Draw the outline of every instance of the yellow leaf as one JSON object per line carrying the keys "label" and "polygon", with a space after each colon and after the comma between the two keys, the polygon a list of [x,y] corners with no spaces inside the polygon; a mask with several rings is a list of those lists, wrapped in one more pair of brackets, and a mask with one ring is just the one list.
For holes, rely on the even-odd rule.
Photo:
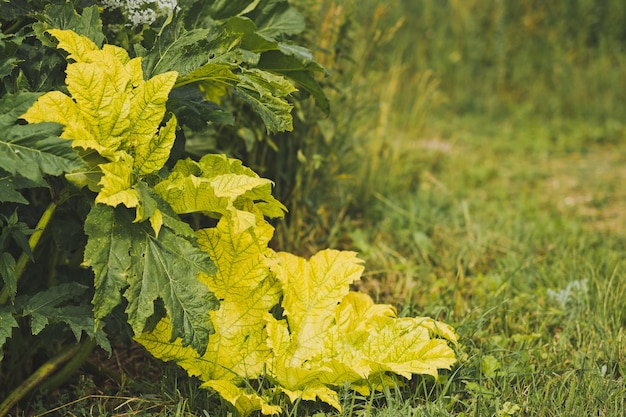
{"label": "yellow leaf", "polygon": [[171,149],[176,138],[176,127],[177,121],[176,117],[172,115],[171,119],[167,122],[165,126],[159,130],[158,135],[154,136],[151,140],[147,140],[137,143],[135,150],[135,169],[137,169],[139,175],[146,175],[157,171],[163,167],[169,158]]}
{"label": "yellow leaf", "polygon": [[273,228],[263,220],[259,220],[255,227],[242,233],[236,233],[231,221],[227,218],[222,217],[215,228],[203,229],[197,232],[199,245],[201,249],[207,252],[217,265],[217,272],[215,276],[202,278],[219,299],[248,297],[269,274],[269,270],[266,261],[267,244],[273,235]]}
{"label": "yellow leaf", "polygon": [[263,178],[255,177],[251,177],[247,175],[227,174],[223,175],[216,175],[210,182],[214,189],[215,195],[219,197],[227,197],[233,200],[247,192],[255,188],[268,184],[272,184],[272,181]]}
{"label": "yellow leaf", "polygon": [[163,119],[166,110],[165,106],[171,89],[176,81],[177,73],[172,71],[154,76],[154,77],[138,85],[131,93],[130,106],[131,110],[129,116],[130,128],[128,132],[129,142],[132,147],[140,147],[144,143],[152,141],[157,132],[157,128]]}
{"label": "yellow leaf", "polygon": [[413,318],[385,319],[380,320],[377,327],[372,329],[369,337],[360,348],[370,364],[373,373],[390,371],[410,379],[413,374],[427,374],[437,377],[437,370],[442,368],[449,369],[456,361],[454,351],[450,348],[445,340],[439,339],[431,339],[429,330],[421,325],[421,320]]}
{"label": "yellow leaf", "polygon": [[458,337],[453,328],[447,324],[427,317],[416,317],[411,320],[413,320],[420,324],[419,325],[428,329],[434,335],[442,337],[456,345],[458,342]]}
{"label": "yellow leaf", "polygon": [[172,333],[172,328],[169,320],[167,317],[158,322],[152,331],[139,334],[134,337],[136,341],[144,346],[155,357],[164,361],[175,361],[180,366],[187,371],[190,376],[195,376],[200,377],[205,380],[210,379],[210,372],[206,372],[204,368],[204,363],[198,353],[190,346],[183,347],[180,338],[170,342],[170,337]]}
{"label": "yellow leaf", "polygon": [[121,64],[126,65],[130,60],[128,53],[125,49],[118,46],[109,44],[104,44],[101,50],[107,54],[107,55],[114,56]]}
{"label": "yellow leaf", "polygon": [[375,304],[371,297],[364,293],[350,291],[343,299],[337,307],[335,311],[335,321],[340,333],[345,334],[352,332],[366,330],[371,320],[377,317],[384,317],[395,318],[397,313],[393,306],[384,304]]}
{"label": "yellow leaf", "polygon": [[159,209],[155,209],[154,213],[150,216],[149,220],[153,229],[155,232],[155,236],[157,236],[158,238],[159,232],[163,224],[163,218],[162,213]]}
{"label": "yellow leaf", "polygon": [[[271,353],[267,343],[267,334],[265,330],[268,312],[278,303],[281,290],[280,284],[270,272],[265,261],[268,243],[272,236],[273,228],[262,219],[258,219],[258,225],[240,234],[234,233],[232,221],[227,217],[223,217],[218,223],[217,227],[198,231],[198,244],[215,262],[218,271],[213,276],[203,275],[198,276],[220,300],[219,310],[208,312],[216,332],[211,335],[205,354],[201,357],[187,358],[181,361],[181,366],[204,380],[232,380],[246,378],[258,378],[262,373]],[[175,341],[170,349],[163,346],[171,332],[168,328],[159,328],[154,331],[137,339],[157,357],[168,360],[180,360],[171,354],[173,348],[180,345],[179,341]],[[154,343],[155,337],[161,344]]]}
{"label": "yellow leaf", "polygon": [[[70,92],[82,117],[82,123],[98,144],[98,150],[101,155],[112,158],[123,143],[123,134],[130,124],[128,118],[130,102],[124,93],[126,82],[120,83],[118,81],[108,82],[108,80],[119,80],[122,69],[121,65],[117,65],[112,61],[107,65],[82,62],[68,65],[66,72],[67,76],[66,81]],[[84,141],[78,136],[76,146],[96,148],[89,144],[83,145]]]}
{"label": "yellow leaf", "polygon": [[218,365],[212,378],[231,376],[222,369],[227,369],[232,374],[254,378],[261,374],[270,354],[270,350],[267,345],[266,318],[269,310],[278,303],[280,295],[280,284],[270,273],[265,260],[266,248],[274,229],[261,218],[256,226],[240,234],[234,233],[232,221],[227,217],[223,217],[215,228],[197,231],[199,247],[209,254],[216,264],[217,272],[214,276],[201,275],[200,278],[221,301],[219,310],[211,312],[211,320],[217,332],[210,338],[206,356],[212,358]]}
{"label": "yellow leaf", "polygon": [[128,73],[130,78],[130,83],[127,89],[129,93],[132,88],[137,87],[144,82],[143,76],[142,63],[141,57],[137,57],[132,59],[125,64],[125,69]]}
{"label": "yellow leaf", "polygon": [[87,37],[79,35],[71,30],[50,29],[47,32],[54,36],[59,41],[58,48],[62,49],[69,53],[68,58],[77,62],[84,61],[88,52],[98,50],[98,46]]}
{"label": "yellow leaf", "polygon": [[228,381],[220,380],[210,380],[200,386],[206,388],[211,388],[220,394],[224,399],[233,404],[241,416],[245,417],[256,411],[260,410],[263,415],[270,415],[279,414],[283,411],[279,406],[271,405],[264,399],[255,393],[249,393]]}
{"label": "yellow leaf", "polygon": [[267,313],[266,316],[266,329],[268,336],[267,342],[268,346],[272,351],[274,358],[279,358],[284,356],[287,352],[291,344],[291,340],[288,326],[285,320],[276,320],[271,314]]}
{"label": "yellow leaf", "polygon": [[274,267],[276,275],[283,285],[284,298],[282,305],[288,320],[294,345],[294,351],[289,366],[300,366],[304,361],[320,352],[323,346],[327,331],[333,323],[335,308],[338,304],[349,291],[349,285],[360,278],[363,268],[362,263],[353,252],[330,250],[324,250],[311,257],[309,261],[287,253],[278,253],[278,264]]}
{"label": "yellow leaf", "polygon": [[95,200],[98,203],[106,204],[115,207],[121,203],[130,208],[135,207],[139,204],[139,197],[137,191],[131,188],[134,183],[132,168],[132,158],[127,155],[121,157],[119,161],[99,165],[104,174],[99,183],[102,187]]}
{"label": "yellow leaf", "polygon": [[81,142],[73,141],[72,146],[86,149],[105,150],[97,142],[91,131],[86,128],[87,124],[84,120],[82,112],[78,108],[73,100],[66,95],[58,91],[52,91],[41,96],[21,117],[29,123],[50,122],[55,122],[65,126],[61,137],[68,139],[82,138]]}

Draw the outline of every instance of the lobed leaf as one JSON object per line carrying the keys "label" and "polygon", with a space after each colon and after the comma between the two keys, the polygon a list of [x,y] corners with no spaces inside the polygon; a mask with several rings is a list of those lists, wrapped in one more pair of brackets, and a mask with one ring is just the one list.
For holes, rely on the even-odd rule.
{"label": "lobed leaf", "polygon": [[0,167],[11,174],[21,176],[31,181],[42,182],[45,175],[57,176],[82,167],[83,163],[76,153],[67,142],[57,137],[61,129],[59,125],[51,123],[41,123],[36,125],[13,126],[4,132],[0,139]]}
{"label": "lobed leaf", "polygon": [[32,335],[37,335],[46,327],[52,324],[63,323],[69,326],[77,341],[80,341],[83,333],[90,337],[95,338],[97,342],[102,348],[111,354],[111,347],[105,334],[95,323],[91,310],[88,305],[82,304],[75,305],[74,301],[81,298],[89,287],[73,282],[58,285],[37,293],[29,297],[19,297],[16,301],[16,305],[20,310],[21,316],[30,316]]}
{"label": "lobed leaf", "polygon": [[293,127],[290,111],[293,108],[284,97],[296,91],[296,88],[287,80],[283,77],[256,69],[249,69],[242,72],[238,78],[237,88],[234,92],[235,95],[248,103],[261,118],[269,132],[291,131]]}
{"label": "lobed leaf", "polygon": [[175,71],[183,76],[206,63],[208,58],[203,42],[207,37],[210,31],[205,28],[199,28],[190,30],[186,30],[182,19],[175,18],[173,22],[169,22],[162,28],[160,33],[155,42],[149,50],[138,50],[138,55],[142,57],[142,65],[144,74],[149,77],[159,74],[171,71]]}
{"label": "lobed leaf", "polygon": [[249,169],[242,166],[240,161],[223,156],[210,154],[202,157],[200,161],[182,160],[177,163],[167,179],[156,185],[155,189],[172,207],[178,214],[197,212],[202,212],[215,216],[230,216],[237,226],[237,232],[241,232],[255,224],[257,215],[249,211],[239,209],[247,202],[251,202],[264,214],[282,217],[286,208],[271,195],[271,181],[261,178]]}
{"label": "lobed leaf", "polygon": [[294,348],[288,366],[300,366],[308,359],[317,355],[322,347],[329,328],[333,323],[335,306],[349,293],[349,285],[359,279],[364,268],[354,252],[344,252],[333,250],[324,250],[313,256],[308,262],[301,258],[291,254],[283,253],[278,253],[278,263],[274,270],[283,287],[284,298],[282,304],[288,321]]}
{"label": "lobed leaf", "polygon": [[150,227],[141,223],[133,223],[127,209],[96,205],[88,215],[85,226],[85,231],[89,238],[85,253],[85,265],[93,267],[95,275],[94,315],[100,320],[121,302],[121,290],[128,303],[126,311],[129,322],[137,335],[143,332],[149,319],[155,314],[154,301],[161,299],[173,324],[169,340],[181,337],[183,345],[190,345],[199,352],[205,352],[209,334],[213,331],[208,312],[218,304],[209,289],[196,278],[199,273],[208,274],[214,272],[214,266],[208,255],[194,247],[186,237],[177,234],[168,227],[162,227],[157,238]]}
{"label": "lobed leaf", "polygon": [[225,380],[212,380],[204,383],[200,387],[212,389],[219,393],[221,397],[232,404],[241,416],[247,416],[256,411],[260,411],[265,415],[273,415],[282,413],[282,408],[276,405],[269,404],[268,400],[260,396],[254,392],[248,392],[229,381]]}
{"label": "lobed leaf", "polygon": [[305,28],[305,17],[286,1],[266,0],[261,0],[254,10],[248,14],[259,28],[259,33],[270,38],[280,38],[291,35],[296,35],[302,32]]}
{"label": "lobed leaf", "polygon": [[[415,373],[437,375],[438,369],[448,368],[455,362],[454,353],[446,340],[456,343],[456,336],[450,327],[426,318],[397,318],[393,306],[375,304],[368,295],[348,291],[350,284],[358,279],[363,270],[362,263],[353,252],[323,250],[308,260],[286,253],[275,253],[267,248],[274,229],[255,213],[258,209],[251,201],[241,207],[250,211],[256,218],[254,225],[244,230],[239,229],[235,218],[239,213],[221,217],[216,227],[198,231],[198,244],[217,264],[216,274],[201,274],[200,279],[220,300],[220,309],[209,313],[215,328],[204,355],[200,355],[183,346],[181,340],[168,341],[172,326],[168,319],[162,320],[153,331],[138,336],[137,340],[159,359],[176,361],[191,375],[199,377],[204,383],[202,387],[215,390],[243,415],[256,411],[272,414],[274,405],[260,394],[250,392],[242,382],[265,375],[276,384],[273,392],[285,394],[290,400],[321,400],[341,411],[336,387],[348,384],[361,393],[368,393],[371,388],[381,389],[394,383],[388,372],[409,378]],[[211,158],[200,162],[184,161],[172,172],[182,176],[202,175],[206,172],[245,171],[242,167],[223,158]],[[233,195],[242,193],[237,185],[224,187],[226,195],[233,188]],[[283,318],[275,309],[279,302]],[[436,334],[445,339],[435,339]]]}
{"label": "lobed leaf", "polygon": [[17,290],[17,277],[15,273],[16,266],[16,262],[14,257],[10,253],[6,252],[2,252],[0,255],[0,277],[4,283],[4,287],[8,290],[10,297],[15,297]]}
{"label": "lobed leaf", "polygon": [[[101,49],[89,39],[70,30],[50,29],[49,33],[59,40],[58,47],[67,51],[74,62],[68,65],[66,81],[69,96],[55,90],[42,96],[21,116],[34,126],[44,126],[41,122],[55,122],[64,125],[62,137],[70,139],[73,147],[82,148],[85,162],[90,165],[80,172],[73,173],[68,179],[78,186],[87,186],[97,193],[96,202],[114,207],[122,204],[129,208],[137,208],[137,221],[149,220],[157,235],[164,221],[162,212],[155,209],[150,197],[143,203],[138,187],[143,178],[161,169],[169,158],[176,136],[176,117],[171,117],[164,127],[159,129],[165,113],[168,95],[177,78],[177,72],[163,73],[144,82],[140,58],[131,59],[125,49],[112,45],[106,45]],[[99,155],[95,158],[91,150],[96,151]]]}

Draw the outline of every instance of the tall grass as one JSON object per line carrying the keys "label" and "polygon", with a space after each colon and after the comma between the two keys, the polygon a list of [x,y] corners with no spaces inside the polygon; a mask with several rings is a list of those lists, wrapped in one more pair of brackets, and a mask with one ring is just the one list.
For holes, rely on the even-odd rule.
{"label": "tall grass", "polygon": [[619,0],[551,1],[519,0],[515,1],[495,0],[486,2],[478,0],[459,1],[409,0],[399,2],[397,12],[406,18],[406,23],[398,34],[396,47],[402,50],[404,62],[415,71],[431,70],[441,79],[441,89],[447,95],[449,109],[453,112],[485,112],[502,118],[520,110],[549,118],[582,118],[605,122],[620,122],[626,111],[626,93],[623,88],[619,88],[626,76],[626,5]]}
{"label": "tall grass", "polygon": [[[288,190],[287,204],[294,211],[278,233],[280,245],[312,250],[319,246],[337,246],[345,242],[338,225],[379,219],[377,192],[400,195],[414,191],[419,181],[415,172],[417,141],[426,135],[426,128],[458,119],[484,117],[482,129],[509,129],[509,135],[517,129],[551,129],[554,141],[568,133],[584,141],[607,142],[620,140],[626,131],[626,87],[626,4],[620,0],[542,1],[530,0],[505,1],[457,0],[397,0],[383,3],[370,0],[295,0],[295,4],[307,13],[309,30],[304,35],[306,42],[329,71],[329,77],[323,80],[332,103],[332,113],[327,119],[305,111],[296,132],[287,136],[279,145],[291,149],[282,170],[287,181],[277,183],[277,191]],[[572,131],[573,124],[583,130]]]}

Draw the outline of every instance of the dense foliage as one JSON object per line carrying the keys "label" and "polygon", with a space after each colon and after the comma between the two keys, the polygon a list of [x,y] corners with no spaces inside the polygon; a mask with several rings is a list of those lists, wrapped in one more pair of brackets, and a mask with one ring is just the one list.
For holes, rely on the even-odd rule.
{"label": "dense foliage", "polygon": [[334,387],[348,383],[360,391],[386,385],[389,372],[410,378],[413,373],[437,374],[437,368],[449,368],[456,360],[448,343],[457,341],[450,327],[427,318],[397,319],[393,307],[376,305],[365,295],[349,292],[349,285],[361,275],[362,267],[352,252],[322,251],[308,261],[290,254],[274,252],[267,246],[274,230],[264,218],[282,218],[287,208],[271,195],[272,184],[221,151],[254,147],[245,131],[262,126],[267,134],[252,139],[270,141],[270,133],[293,130],[291,111],[295,104],[311,95],[321,110],[328,111],[328,102],[314,75],[324,71],[307,50],[285,40],[303,30],[304,18],[284,0],[209,2],[188,0],[179,2],[177,8],[157,8],[143,24],[125,8],[108,1],[105,9],[92,2],[0,2],[1,27],[0,90],[0,194],[2,222],[0,270],[3,285],[0,297],[0,351],[4,356],[1,387],[9,395],[0,407],[1,416],[28,391],[62,367],[48,387],[64,380],[96,344],[111,353],[110,337],[130,333],[159,358],[175,360],[234,405],[244,415],[256,409],[268,414],[281,411],[265,393],[256,394],[247,381],[269,375],[274,395],[285,393],[291,400],[318,398],[339,408]]}

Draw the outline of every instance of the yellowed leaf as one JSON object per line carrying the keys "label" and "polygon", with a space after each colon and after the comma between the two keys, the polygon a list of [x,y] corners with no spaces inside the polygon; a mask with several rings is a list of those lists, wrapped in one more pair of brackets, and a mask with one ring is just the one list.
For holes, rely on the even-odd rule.
{"label": "yellowed leaf", "polygon": [[68,52],[68,58],[77,62],[84,61],[85,58],[88,52],[100,49],[97,45],[87,37],[79,35],[73,31],[69,30],[51,29],[47,31],[59,41],[58,48]]}

